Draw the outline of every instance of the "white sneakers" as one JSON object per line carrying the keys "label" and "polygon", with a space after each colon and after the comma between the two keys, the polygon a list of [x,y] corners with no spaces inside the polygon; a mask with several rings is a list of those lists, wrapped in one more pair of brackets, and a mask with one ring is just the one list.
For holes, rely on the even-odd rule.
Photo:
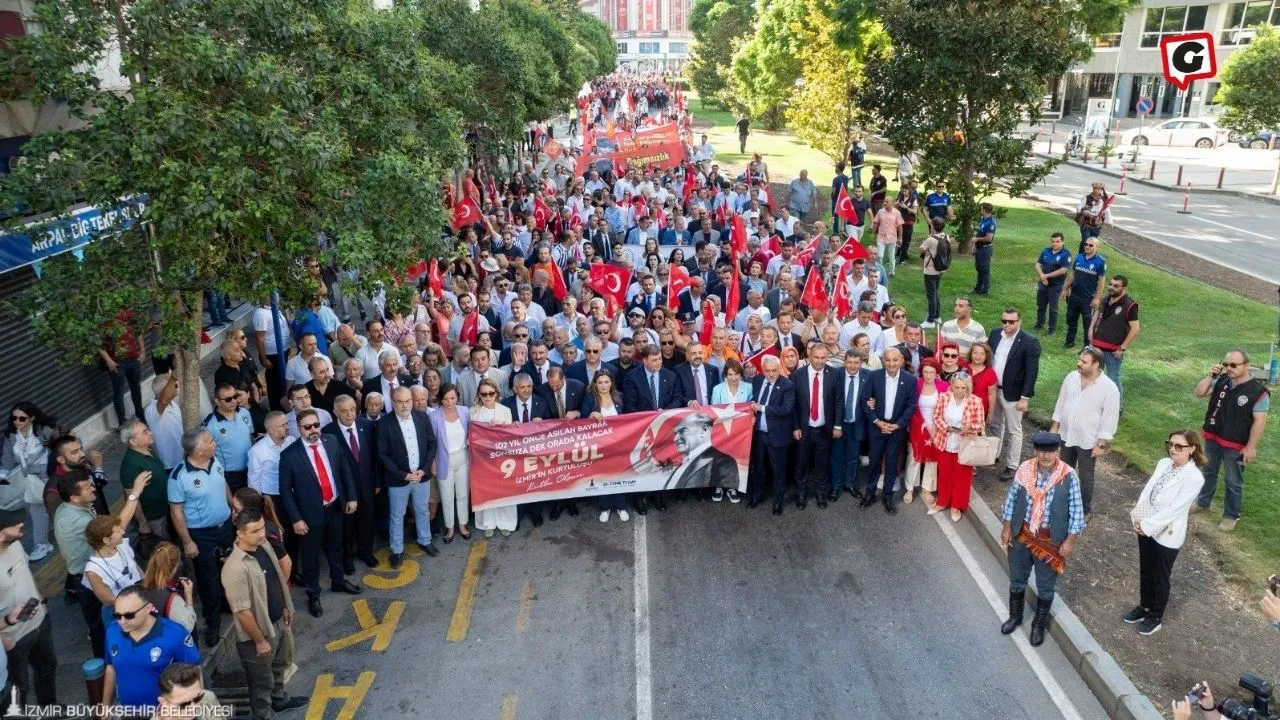
{"label": "white sneakers", "polygon": [[599,518],[599,522],[604,523],[608,523],[610,515],[610,511],[606,510],[600,513]]}
{"label": "white sneakers", "polygon": [[32,551],[28,554],[28,558],[29,562],[39,562],[51,554],[55,549],[51,544],[45,543],[34,546]]}
{"label": "white sneakers", "polygon": [[629,521],[630,517],[628,511],[624,509],[618,510],[619,519],[623,522]]}

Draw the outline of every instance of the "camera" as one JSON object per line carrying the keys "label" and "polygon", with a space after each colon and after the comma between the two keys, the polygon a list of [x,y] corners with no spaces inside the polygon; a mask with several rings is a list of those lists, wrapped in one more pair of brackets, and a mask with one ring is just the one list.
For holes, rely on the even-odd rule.
{"label": "camera", "polygon": [[1239,679],[1239,686],[1253,694],[1253,701],[1251,706],[1233,698],[1228,698],[1222,701],[1219,707],[1220,714],[1229,720],[1276,720],[1276,715],[1271,712],[1272,685],[1255,675],[1245,674]]}

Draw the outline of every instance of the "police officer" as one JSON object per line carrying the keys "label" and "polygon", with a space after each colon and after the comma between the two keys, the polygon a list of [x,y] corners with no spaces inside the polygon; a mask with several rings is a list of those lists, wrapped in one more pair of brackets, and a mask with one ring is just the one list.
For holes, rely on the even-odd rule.
{"label": "police officer", "polygon": [[1100,301],[1100,297],[1106,274],[1106,261],[1097,251],[1099,239],[1090,237],[1084,241],[1084,250],[1076,256],[1070,276],[1062,292],[1061,298],[1067,301],[1067,331],[1063,348],[1074,349],[1077,330],[1077,320],[1083,332],[1085,345],[1089,344],[1093,313]]}
{"label": "police officer", "polygon": [[253,421],[251,413],[245,408],[237,407],[237,388],[229,383],[220,383],[215,390],[215,409],[202,423],[210,432],[216,444],[215,457],[222,467],[228,487],[233,492],[247,486],[248,472],[248,455],[253,443]]}
{"label": "police officer", "polygon": [[200,655],[190,634],[181,624],[159,616],[159,612],[146,597],[139,585],[132,585],[119,592],[112,614],[116,620],[107,628],[104,659],[106,663],[103,704],[110,707],[114,702],[127,710],[151,708],[158,704],[160,693],[160,676],[172,662],[198,664]]}
{"label": "police officer", "polygon": [[174,469],[168,480],[168,496],[173,527],[181,540],[186,556],[192,559],[195,567],[196,586],[205,620],[205,641],[211,647],[216,645],[220,635],[222,589],[219,581],[217,555],[219,549],[228,550],[234,540],[230,521],[231,511],[231,496],[221,464],[215,459],[216,445],[208,428],[198,427],[185,431],[182,438],[184,461]]}
{"label": "police officer", "polygon": [[1038,600],[1029,640],[1032,647],[1042,644],[1058,577],[1065,569],[1066,561],[1074,550],[1077,538],[1086,526],[1079,480],[1074,470],[1058,456],[1062,438],[1056,433],[1041,431],[1033,435],[1034,457],[1022,463],[1017,469],[1002,509],[1001,543],[1008,553],[1010,576],[1010,617],[1001,627],[1002,634],[1010,634],[1022,623],[1026,585],[1033,567],[1036,573]]}
{"label": "police officer", "polygon": [[1252,376],[1247,351],[1237,348],[1228,352],[1221,364],[1215,364],[1208,375],[1199,382],[1194,390],[1195,397],[1209,399],[1203,427],[1207,461],[1202,469],[1205,481],[1194,510],[1200,511],[1209,508],[1216,490],[1220,466],[1224,468],[1226,481],[1224,500],[1224,515],[1218,529],[1227,532],[1233,530],[1242,511],[1243,497],[1244,467],[1255,461],[1269,411],[1269,392],[1264,384]]}
{"label": "police officer", "polygon": [[1036,273],[1038,278],[1036,299],[1037,307],[1037,317],[1034,331],[1044,330],[1047,310],[1048,320],[1048,336],[1053,337],[1056,333],[1059,311],[1059,303],[1068,271],[1071,266],[1072,256],[1064,247],[1065,237],[1061,232],[1054,232],[1050,239],[1050,246],[1043,249],[1035,265]]}

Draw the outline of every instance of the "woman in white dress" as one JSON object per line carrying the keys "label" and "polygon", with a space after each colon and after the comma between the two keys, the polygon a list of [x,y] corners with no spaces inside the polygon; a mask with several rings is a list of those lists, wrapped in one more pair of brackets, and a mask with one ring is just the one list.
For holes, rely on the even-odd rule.
{"label": "woman in white dress", "polygon": [[445,532],[443,540],[447,544],[454,540],[455,530],[465,540],[469,540],[471,536],[467,527],[469,520],[469,461],[467,452],[469,423],[469,409],[458,405],[458,391],[453,385],[442,385],[439,394],[441,406],[428,413],[437,441],[436,472],[444,515]]}
{"label": "woman in white dress", "polygon": [[[500,392],[496,383],[486,378],[479,382],[477,388],[477,402],[469,411],[469,421],[474,424],[495,425],[512,424],[511,411],[505,406],[498,403]],[[486,538],[493,537],[495,529],[500,531],[504,537],[508,536],[516,529],[518,517],[516,504],[493,509],[476,511],[476,528],[482,530]]]}
{"label": "woman in white dress", "polygon": [[[599,420],[621,414],[623,410],[622,401],[612,371],[602,369],[595,374],[589,390],[584,395],[580,414],[593,420]],[[627,493],[615,493],[600,496],[598,500],[599,520],[603,523],[608,522],[611,511],[615,511],[623,522],[630,520],[626,507]]]}
{"label": "woman in white dress", "polygon": [[910,421],[908,451],[905,480],[905,493],[903,502],[908,504],[912,502],[917,484],[923,489],[925,503],[932,507],[934,503],[938,474],[938,450],[931,445],[934,429],[934,416],[940,395],[948,391],[948,384],[938,378],[938,364],[931,358],[922,359],[919,371],[917,408]]}

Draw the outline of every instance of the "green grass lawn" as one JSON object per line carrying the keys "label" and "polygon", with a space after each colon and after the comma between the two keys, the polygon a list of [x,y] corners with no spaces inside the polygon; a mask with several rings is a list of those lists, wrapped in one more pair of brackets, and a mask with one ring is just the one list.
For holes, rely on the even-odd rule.
{"label": "green grass lawn", "polygon": [[[1163,444],[1170,431],[1180,427],[1201,428],[1207,401],[1193,397],[1193,387],[1230,347],[1244,346],[1257,365],[1265,363],[1276,326],[1276,309],[1124,257],[1103,245],[1109,273],[1127,275],[1131,294],[1140,302],[1142,331],[1124,365],[1125,406],[1114,448],[1139,469],[1148,473],[1165,454]],[[1068,218],[999,195],[990,200],[1008,212],[999,222],[990,298],[973,297],[976,318],[989,331],[997,326],[1004,306],[1019,307],[1029,331],[1035,320],[1035,278],[1033,264],[1053,231],[1063,231],[1073,252],[1078,242],[1078,229]],[[1257,577],[1275,572],[1280,545],[1280,422],[1273,420],[1268,424],[1257,463],[1246,470],[1245,513],[1234,534],[1223,537],[1229,571]],[[755,131],[747,150],[762,152],[775,182],[793,177],[805,167],[819,188],[828,188],[833,173],[830,160],[784,132]],[[1048,423],[1062,378],[1075,367],[1076,353],[1061,346],[1065,320],[1065,304],[1060,304],[1059,338],[1045,338],[1037,392],[1029,410],[1034,421]],[[696,118],[709,119],[716,125],[707,132],[721,163],[739,170],[747,158],[738,154],[734,117],[725,111],[700,110],[695,99],[689,104]],[[918,259],[891,280],[891,294],[917,320],[924,317],[924,294]],[[956,256],[941,285],[943,318],[949,317],[953,299],[972,288],[977,277],[971,257]],[[1220,480],[1213,521],[1220,515],[1223,484]],[[881,162],[892,179],[892,163],[886,158],[869,158],[868,162]]]}

